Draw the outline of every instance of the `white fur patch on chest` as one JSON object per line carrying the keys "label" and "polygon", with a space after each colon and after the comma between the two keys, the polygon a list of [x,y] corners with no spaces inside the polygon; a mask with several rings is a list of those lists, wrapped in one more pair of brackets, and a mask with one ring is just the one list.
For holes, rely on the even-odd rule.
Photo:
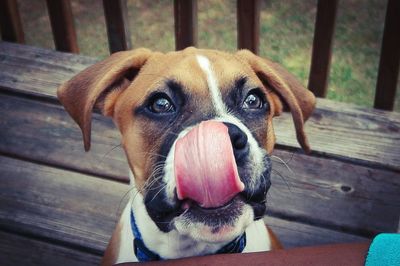
{"label": "white fur patch on chest", "polygon": [[224,103],[223,102],[220,90],[218,86],[218,82],[216,78],[212,68],[211,63],[208,58],[202,55],[197,55],[196,57],[198,63],[200,67],[206,75],[208,87],[209,89],[213,104],[216,110],[217,114],[221,115],[226,113],[226,107]]}

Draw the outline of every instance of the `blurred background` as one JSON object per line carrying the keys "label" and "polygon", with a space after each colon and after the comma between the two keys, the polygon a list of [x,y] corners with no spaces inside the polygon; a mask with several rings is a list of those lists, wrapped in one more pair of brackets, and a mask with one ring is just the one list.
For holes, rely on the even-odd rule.
{"label": "blurred background", "polygon": [[[339,2],[327,98],[359,105],[372,107],[376,83],[387,0],[343,0]],[[317,0],[264,0],[261,5],[260,55],[280,63],[298,77],[305,86],[308,82]],[[144,0],[128,0],[128,16],[132,47],[147,47],[153,50],[168,51],[175,49],[174,37],[173,0],[148,1]],[[199,0],[198,5],[198,47],[232,51],[236,50],[237,33],[236,28],[236,0]],[[81,54],[93,57],[104,58],[109,54],[106,27],[101,0],[71,0],[78,38],[78,43]],[[27,44],[41,47],[54,49],[53,40],[45,0],[18,0]],[[398,81],[395,107],[395,111],[400,111],[400,94]]]}

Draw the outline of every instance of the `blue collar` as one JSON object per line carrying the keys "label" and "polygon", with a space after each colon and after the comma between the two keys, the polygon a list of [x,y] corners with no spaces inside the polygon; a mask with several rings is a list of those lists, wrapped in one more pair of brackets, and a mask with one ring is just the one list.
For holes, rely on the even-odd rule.
{"label": "blue collar", "polygon": [[[134,238],[134,242],[133,245],[135,254],[137,258],[140,262],[151,261],[155,261],[164,260],[159,255],[153,252],[146,247],[144,243],[141,235],[136,224],[133,212],[131,210],[131,226]],[[215,254],[241,253],[244,249],[246,245],[246,234],[244,233],[232,241],[218,250]]]}

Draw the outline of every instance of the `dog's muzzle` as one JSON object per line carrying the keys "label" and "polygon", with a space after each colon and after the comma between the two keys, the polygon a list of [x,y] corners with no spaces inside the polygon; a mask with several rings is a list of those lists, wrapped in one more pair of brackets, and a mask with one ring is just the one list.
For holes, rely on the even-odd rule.
{"label": "dog's muzzle", "polygon": [[206,221],[210,226],[228,224],[233,225],[236,218],[243,214],[244,205],[248,205],[253,209],[254,219],[260,219],[265,214],[265,198],[270,185],[270,179],[271,163],[268,155],[263,152],[262,164],[260,173],[255,177],[254,164],[247,135],[237,126],[231,123],[210,120],[199,123],[183,136],[177,139],[173,147],[174,156],[173,165],[176,188],[173,199],[169,198],[162,176],[155,178],[152,187],[149,187],[145,196],[145,203],[149,214],[163,232],[171,230],[173,218],[185,216],[186,220],[194,222]]}

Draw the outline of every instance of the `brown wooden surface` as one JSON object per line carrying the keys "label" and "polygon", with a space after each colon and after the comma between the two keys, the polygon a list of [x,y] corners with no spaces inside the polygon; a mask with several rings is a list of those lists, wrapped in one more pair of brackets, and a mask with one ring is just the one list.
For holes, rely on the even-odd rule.
{"label": "brown wooden surface", "polygon": [[187,47],[197,45],[197,0],[174,0],[174,14],[175,36],[175,44],[176,50],[181,50]]}
{"label": "brown wooden surface", "polygon": [[376,89],[374,105],[375,108],[387,110],[393,110],[399,73],[400,59],[400,1],[396,0],[388,0],[382,44],[378,75]]}
{"label": "brown wooden surface", "polygon": [[17,0],[0,0],[0,25],[1,29],[0,31],[2,40],[21,43],[25,43],[23,29],[19,11],[18,8],[18,4]]}
{"label": "brown wooden surface", "polygon": [[0,231],[0,261],[2,266],[29,265],[47,265],[68,266],[72,265],[76,266],[99,265],[101,257],[98,255],[94,255],[86,252],[80,251],[65,247],[18,235]]}
{"label": "brown wooden surface", "polygon": [[[5,230],[12,233],[41,239],[46,242],[68,247],[99,255],[103,252],[124,204],[119,205],[130,186],[110,181],[72,172],[41,165],[0,156],[0,165],[2,170],[0,174],[0,230]],[[276,218],[267,218],[268,224],[282,240],[283,244],[287,247],[333,243],[350,242],[366,240],[362,237],[294,222],[286,222]]]}
{"label": "brown wooden surface", "polygon": [[237,0],[237,25],[238,33],[237,37],[238,49],[247,49],[257,54],[259,49],[259,43],[260,21],[260,0]]}
{"label": "brown wooden surface", "polygon": [[46,0],[50,20],[51,24],[55,46],[58,51],[77,53],[79,53],[79,51],[73,17],[71,7],[71,2],[68,0]]}
{"label": "brown wooden surface", "polygon": [[103,253],[120,214],[119,204],[129,187],[128,185],[62,170],[0,156],[0,165],[2,170],[0,174],[0,229],[6,231],[27,236],[35,237],[46,241],[99,255]]}
{"label": "brown wooden surface", "polygon": [[329,75],[333,38],[335,26],[336,14],[338,4],[338,0],[331,0],[327,1],[323,0],[318,0],[317,12],[315,26],[312,55],[310,73],[308,87],[317,97],[325,97],[327,92],[328,79]]}
{"label": "brown wooden surface", "polygon": [[[381,231],[393,231],[397,229],[400,204],[396,203],[399,198],[400,184],[399,173],[355,165],[349,163],[309,156],[297,153],[292,156],[291,152],[277,150],[274,154],[286,161],[292,158],[288,165],[294,170],[293,174],[282,165],[278,159],[274,158],[274,164],[273,187],[269,196],[268,205],[273,216],[293,219],[305,223],[309,223],[328,228],[346,230],[352,233],[368,236]],[[0,153],[9,156],[33,162],[62,168],[116,180],[127,181],[128,166],[121,148],[116,146],[119,142],[119,136],[110,121],[96,114],[94,116],[92,138],[92,150],[88,153],[84,153],[80,130],[60,106],[0,94],[0,111],[3,115],[0,125],[3,129],[0,133]],[[326,206],[336,206],[334,211]]]}
{"label": "brown wooden surface", "polygon": [[61,106],[8,96],[0,94],[0,112],[2,116],[0,126],[8,129],[0,131],[0,152],[7,155],[43,164],[52,165],[64,169],[68,169],[124,182],[128,182],[128,166],[120,144],[119,133],[115,130],[112,121],[97,114],[93,115],[92,149],[88,153],[84,152],[82,138],[80,130]]}
{"label": "brown wooden surface", "polygon": [[[306,124],[306,131],[310,141],[312,150],[316,155],[335,158],[359,164],[366,164],[381,168],[388,168],[396,171],[400,171],[400,144],[400,139],[397,137],[400,131],[400,114],[369,109],[323,99],[318,99],[316,111]],[[55,102],[56,87],[86,67],[98,61],[92,58],[56,52],[22,45],[0,42],[0,90],[26,95],[31,95]],[[278,147],[298,150],[298,145],[295,137],[291,118],[287,113],[275,120]]]}
{"label": "brown wooden surface", "polygon": [[127,4],[126,0],[103,0],[103,7],[105,16],[108,38],[110,53],[114,53],[120,51],[127,50],[131,48],[131,44],[128,23]]}

